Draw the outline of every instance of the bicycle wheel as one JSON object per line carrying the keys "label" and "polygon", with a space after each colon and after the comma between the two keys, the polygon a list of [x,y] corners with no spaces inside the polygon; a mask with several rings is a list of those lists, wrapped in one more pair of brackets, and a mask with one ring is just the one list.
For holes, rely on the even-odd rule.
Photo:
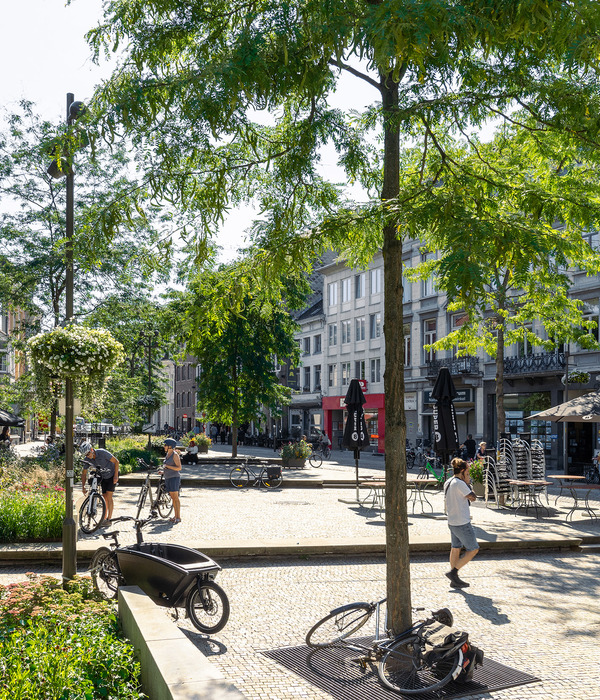
{"label": "bicycle wheel", "polygon": [[202,632],[210,634],[220,631],[226,624],[229,618],[230,606],[227,595],[220,586],[213,581],[208,580],[201,583],[200,588],[196,585],[189,594],[186,601],[186,611],[193,625]]}
{"label": "bicycle wheel", "polygon": [[136,520],[140,518],[140,515],[145,503],[148,493],[149,488],[147,484],[144,484],[140,492],[136,506],[136,514],[135,518]]}
{"label": "bicycle wheel", "polygon": [[323,459],[327,460],[328,459],[330,458],[331,454],[331,450],[329,446],[325,446],[322,451],[323,455]]}
{"label": "bicycle wheel", "polygon": [[391,645],[378,664],[378,675],[383,684],[389,688],[405,695],[415,695],[440,689],[450,682],[459,664],[459,656],[458,651],[449,658],[444,659],[440,665],[429,663],[422,651],[422,639],[417,636],[413,636],[399,640]]}
{"label": "bicycle wheel", "polygon": [[119,584],[121,580],[121,576],[116,553],[105,547],[101,547],[94,553],[90,567],[93,584],[96,589],[104,599],[109,600],[116,597]]}
{"label": "bicycle wheel", "polygon": [[248,485],[250,480],[250,476],[246,468],[242,467],[236,467],[231,470],[229,477],[231,483],[234,487],[239,488],[243,488]]}
{"label": "bicycle wheel", "polygon": [[104,519],[106,511],[106,502],[101,494],[94,492],[86,497],[81,506],[79,512],[79,525],[82,532],[86,534],[91,534],[97,530]]}
{"label": "bicycle wheel", "polygon": [[312,467],[316,468],[320,468],[322,465],[322,454],[319,452],[315,452],[313,451],[310,456],[309,459],[309,463]]}
{"label": "bicycle wheel", "polygon": [[313,626],[306,635],[306,644],[313,648],[322,648],[332,646],[356,632],[368,621],[375,608],[370,603],[353,603],[335,609]]}
{"label": "bicycle wheel", "polygon": [[155,502],[159,513],[162,518],[166,518],[169,517],[173,510],[173,503],[171,498],[169,494],[165,491],[164,486],[161,485],[159,488],[157,497]]}
{"label": "bicycle wheel", "polygon": [[261,483],[267,488],[276,488],[280,486],[282,482],[282,478],[281,469],[273,469],[270,476],[267,468],[263,468],[260,475]]}

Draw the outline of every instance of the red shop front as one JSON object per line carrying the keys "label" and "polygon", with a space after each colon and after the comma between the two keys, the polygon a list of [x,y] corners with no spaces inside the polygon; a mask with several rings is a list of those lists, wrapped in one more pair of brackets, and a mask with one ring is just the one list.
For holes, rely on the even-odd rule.
{"label": "red shop front", "polygon": [[[385,409],[384,394],[371,394],[365,393],[366,402],[364,406],[365,418],[370,439],[370,449],[375,452],[385,453]],[[345,396],[323,397],[322,404],[324,419],[324,431],[330,438],[334,449],[340,449],[345,422],[347,418]]]}

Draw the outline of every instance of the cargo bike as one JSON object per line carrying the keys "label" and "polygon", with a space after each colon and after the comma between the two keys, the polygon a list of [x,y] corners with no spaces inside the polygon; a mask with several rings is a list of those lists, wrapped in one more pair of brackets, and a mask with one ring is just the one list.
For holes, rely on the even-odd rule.
{"label": "cargo bike", "polygon": [[119,530],[102,534],[105,539],[113,539],[109,547],[100,547],[95,553],[91,561],[90,570],[94,586],[106,600],[116,598],[119,586],[138,586],[158,605],[174,608],[177,616],[179,608],[184,608],[192,624],[200,631],[209,634],[221,631],[228,621],[230,609],[227,595],[214,580],[221,567],[208,556],[185,546],[169,543],[144,542],[141,530],[154,516],[141,520],[126,516],[112,519],[111,523],[134,520],[137,543],[120,547],[118,540]]}

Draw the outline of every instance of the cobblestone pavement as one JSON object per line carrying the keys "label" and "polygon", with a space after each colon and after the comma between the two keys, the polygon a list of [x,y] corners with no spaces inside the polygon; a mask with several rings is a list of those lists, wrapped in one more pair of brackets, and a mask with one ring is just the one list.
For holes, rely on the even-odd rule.
{"label": "cobblestone pavement", "polygon": [[[412,605],[428,610],[446,606],[454,612],[455,628],[468,631],[473,642],[485,651],[486,657],[541,678],[543,682],[478,696],[482,698],[600,700],[600,668],[598,658],[600,639],[600,613],[597,603],[600,592],[600,553],[548,553],[514,557],[482,554],[467,566],[463,575],[472,585],[464,591],[449,590],[444,574],[448,565],[442,557],[420,557],[411,563]],[[328,695],[261,654],[262,650],[302,644],[308,628],[333,607],[350,601],[379,599],[385,595],[385,564],[382,557],[353,558],[313,557],[302,560],[288,559],[227,562],[218,579],[231,600],[231,616],[226,628],[209,640],[195,631],[185,619],[178,624],[221,671],[251,700],[331,700]],[[25,568],[0,569],[0,583],[24,577]],[[58,573],[56,569],[45,567],[46,571]]]}

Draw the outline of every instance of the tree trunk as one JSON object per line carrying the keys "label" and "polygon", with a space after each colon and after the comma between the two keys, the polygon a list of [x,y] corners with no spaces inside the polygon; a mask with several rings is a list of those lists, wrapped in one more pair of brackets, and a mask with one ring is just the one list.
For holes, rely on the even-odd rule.
{"label": "tree trunk", "polygon": [[[396,227],[393,222],[387,222],[383,231],[384,282],[385,394],[386,535],[388,624],[393,633],[399,633],[410,626],[412,613],[410,582],[408,526],[406,495],[406,427],[404,405],[404,351],[402,290],[402,241],[398,239]],[[395,118],[398,106],[398,85],[390,76],[382,76],[381,87],[384,116],[384,179],[382,191],[382,200],[396,198],[399,192],[399,133]]]}
{"label": "tree trunk", "polygon": [[496,445],[505,431],[505,425],[506,421],[504,403],[504,354],[505,350],[504,339],[504,331],[503,326],[500,322],[497,327],[498,333],[496,359],[496,402],[497,428]]}
{"label": "tree trunk", "polygon": [[232,378],[233,380],[234,399],[232,413],[232,456],[233,458],[237,457],[237,447],[238,425],[238,397],[237,374],[237,367],[234,365]]}

